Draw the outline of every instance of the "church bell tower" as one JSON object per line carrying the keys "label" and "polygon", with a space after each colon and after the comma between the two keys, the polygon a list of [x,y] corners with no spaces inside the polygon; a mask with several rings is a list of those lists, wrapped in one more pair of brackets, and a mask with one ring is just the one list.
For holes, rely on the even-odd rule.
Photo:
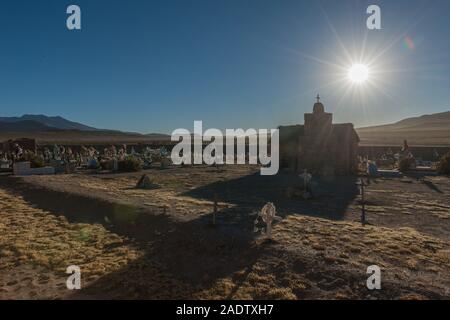
{"label": "church bell tower", "polygon": [[324,106],[320,101],[319,93],[316,98],[317,100],[313,107],[313,113],[305,113],[304,117],[305,131],[305,135],[308,139],[317,140],[321,140],[321,137],[326,139],[330,133],[331,135],[332,125],[332,113],[326,113]]}

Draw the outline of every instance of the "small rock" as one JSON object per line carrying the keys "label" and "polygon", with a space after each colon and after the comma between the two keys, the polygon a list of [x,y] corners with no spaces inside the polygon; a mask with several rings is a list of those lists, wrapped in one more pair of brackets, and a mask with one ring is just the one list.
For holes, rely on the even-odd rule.
{"label": "small rock", "polygon": [[138,182],[136,186],[136,188],[143,189],[153,189],[157,187],[157,185],[153,183],[152,182],[148,175],[144,174],[145,175],[142,175]]}

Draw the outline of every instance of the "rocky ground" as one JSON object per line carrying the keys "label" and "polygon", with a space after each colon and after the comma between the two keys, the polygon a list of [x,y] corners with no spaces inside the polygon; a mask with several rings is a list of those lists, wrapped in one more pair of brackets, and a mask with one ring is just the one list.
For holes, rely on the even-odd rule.
{"label": "rocky ground", "polygon": [[[284,174],[273,177],[259,176],[257,168],[249,166],[154,169],[145,171],[157,187],[146,190],[134,188],[142,173],[124,174],[90,173],[19,178],[13,177],[0,177],[0,299],[70,299],[121,298],[168,299],[183,298],[206,299],[328,299],[450,299],[450,177],[414,177],[366,179],[367,225],[363,227],[360,222],[361,205],[356,178],[315,179],[313,200],[304,200],[298,195],[301,183],[296,176]],[[257,211],[269,200],[276,205],[281,221],[275,225],[271,242],[253,230]],[[82,290],[72,292],[66,288],[66,267],[77,264],[82,270]],[[382,290],[370,291],[366,288],[366,268],[376,264],[382,269]],[[213,227],[213,200],[218,200],[218,210]]]}

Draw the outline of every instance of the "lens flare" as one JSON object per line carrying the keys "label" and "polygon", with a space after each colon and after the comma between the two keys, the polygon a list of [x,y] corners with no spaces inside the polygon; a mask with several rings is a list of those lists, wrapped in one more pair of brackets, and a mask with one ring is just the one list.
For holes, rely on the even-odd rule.
{"label": "lens flare", "polygon": [[415,44],[412,38],[408,36],[407,35],[404,39],[404,46],[408,49],[412,51],[415,50]]}

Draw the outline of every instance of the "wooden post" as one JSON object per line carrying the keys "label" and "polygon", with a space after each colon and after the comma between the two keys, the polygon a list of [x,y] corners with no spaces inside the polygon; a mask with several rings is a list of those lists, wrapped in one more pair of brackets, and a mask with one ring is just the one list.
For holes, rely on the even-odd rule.
{"label": "wooden post", "polygon": [[361,190],[361,197],[362,205],[361,222],[364,227],[366,223],[365,206],[364,187],[365,185],[363,179],[360,180]]}
{"label": "wooden post", "polygon": [[218,209],[218,198],[217,194],[214,194],[214,199],[213,216],[213,224],[215,227],[216,223],[216,216]]}

